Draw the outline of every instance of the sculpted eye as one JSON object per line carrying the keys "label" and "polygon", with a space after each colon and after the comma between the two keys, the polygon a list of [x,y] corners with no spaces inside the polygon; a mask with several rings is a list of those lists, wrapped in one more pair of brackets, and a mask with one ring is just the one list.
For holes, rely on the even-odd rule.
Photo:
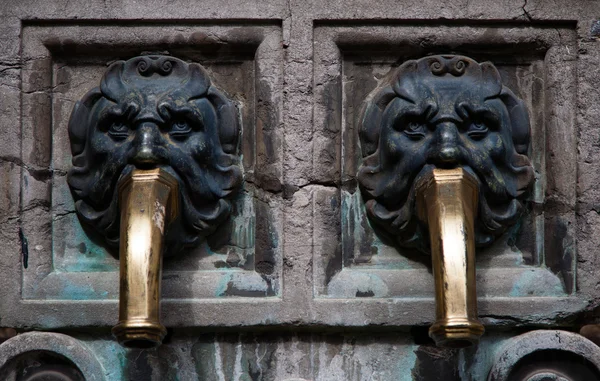
{"label": "sculpted eye", "polygon": [[129,130],[128,126],[124,123],[120,121],[116,121],[111,124],[109,130],[108,128],[108,133],[112,138],[120,140],[127,138],[129,135]]}
{"label": "sculpted eye", "polygon": [[476,140],[484,138],[487,134],[488,133],[488,129],[485,123],[480,121],[474,121],[469,124],[469,126],[467,130],[467,134],[472,138]]}
{"label": "sculpted eye", "polygon": [[188,135],[191,131],[192,130],[188,123],[184,120],[177,120],[173,122],[172,121],[170,132],[171,135],[177,137],[184,137]]}
{"label": "sculpted eye", "polygon": [[425,137],[427,130],[427,126],[422,122],[415,120],[405,122],[404,126],[403,131],[409,138],[417,140]]}

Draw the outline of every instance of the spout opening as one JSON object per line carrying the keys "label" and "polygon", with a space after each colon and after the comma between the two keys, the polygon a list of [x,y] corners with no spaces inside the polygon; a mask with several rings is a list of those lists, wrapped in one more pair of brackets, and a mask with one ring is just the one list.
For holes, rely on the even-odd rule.
{"label": "spout opening", "polygon": [[121,345],[127,348],[136,349],[149,349],[154,348],[160,345],[160,342],[156,342],[151,340],[143,339],[135,339],[131,340],[126,340],[122,342],[121,341]]}
{"label": "spout opening", "polygon": [[429,335],[435,342],[437,346],[456,349],[469,347],[478,344],[480,338],[485,331],[483,325],[476,320],[464,319],[450,319],[436,322],[429,330]]}
{"label": "spout opening", "polygon": [[121,322],[111,330],[114,336],[121,345],[127,348],[147,349],[156,347],[162,344],[162,341],[166,334],[166,328],[156,322],[132,320]]}

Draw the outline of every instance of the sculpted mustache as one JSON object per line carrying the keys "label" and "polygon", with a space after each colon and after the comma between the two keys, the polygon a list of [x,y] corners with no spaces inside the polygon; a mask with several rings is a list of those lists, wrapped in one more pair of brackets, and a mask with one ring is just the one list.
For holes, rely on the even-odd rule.
{"label": "sculpted mustache", "polygon": [[[498,175],[503,177],[499,179],[495,178],[497,184],[502,184],[502,189],[497,188],[492,191],[489,185],[489,176],[483,175],[470,166],[460,166],[474,175],[479,184],[478,213],[477,218],[483,224],[478,224],[476,228],[479,232],[477,245],[484,246],[493,241],[493,236],[503,231],[505,226],[514,223],[520,215],[523,207],[522,203],[513,195],[505,184],[505,180],[501,173],[497,172],[493,172],[493,176]],[[408,225],[407,217],[411,218],[416,196],[415,185],[420,177],[426,175],[428,171],[432,171],[433,165],[428,168],[423,168],[415,178],[412,184],[409,194],[405,203],[398,211],[397,217],[393,224],[396,226]],[[490,197],[497,197],[501,195],[503,203],[498,200],[490,200]],[[513,175],[517,175],[516,171],[513,171]]]}
{"label": "sculpted mustache", "polygon": [[[114,168],[114,173],[108,174],[109,170],[105,169],[100,172],[104,174],[98,178],[109,180],[107,181],[87,181],[91,177],[98,177],[93,171],[89,170],[76,173],[73,182],[77,184],[94,184],[94,187],[88,188],[90,192],[81,191],[88,194],[82,194],[82,201],[92,206],[97,214],[107,214],[118,202],[118,185],[120,181],[131,173],[135,167],[133,164],[126,164],[118,168]],[[200,214],[205,215],[209,220],[211,215],[214,215],[214,207],[211,212],[204,207],[196,207],[189,192],[194,192],[193,188],[196,188],[177,169],[169,165],[160,165],[159,167],[173,175],[179,184],[179,192],[182,202],[186,203],[186,206],[198,210]],[[103,210],[97,206],[104,205],[108,205]],[[107,203],[102,200],[110,199],[110,203]],[[111,191],[110,195],[106,194],[107,191]],[[206,204],[212,203],[208,199]],[[106,226],[110,224],[105,222]],[[116,209],[112,212],[116,213]]]}
{"label": "sculpted mustache", "polygon": [[[408,176],[400,180],[404,186],[396,189],[401,189],[394,194],[405,194],[407,195],[403,202],[396,208],[389,210],[374,199],[367,202],[367,208],[370,214],[374,214],[380,219],[390,221],[391,226],[395,229],[401,229],[410,225],[409,221],[414,217],[412,211],[414,208],[416,196],[415,186],[418,182],[418,180],[437,167],[431,164],[426,164],[415,176]],[[473,174],[479,183],[479,203],[480,215],[485,224],[486,230],[494,231],[501,227],[500,222],[514,219],[518,214],[520,210],[515,203],[511,202],[504,208],[496,206],[490,207],[487,196],[496,196],[500,195],[502,199],[506,199],[506,196],[510,195],[508,188],[504,186],[500,189],[497,186],[494,192],[486,192],[489,187],[484,185],[489,179],[468,165],[460,166]],[[504,184],[503,179],[494,178],[495,182],[499,184]]]}
{"label": "sculpted mustache", "polygon": [[[475,167],[467,163],[451,167],[454,168],[462,168],[474,176],[477,180],[480,192],[488,190],[496,196],[510,195],[509,189],[505,185],[506,183],[503,174],[495,171],[488,175],[479,170]],[[401,180],[404,186],[399,188],[401,191],[396,193],[406,193],[413,194],[415,186],[423,176],[425,176],[434,169],[448,169],[445,167],[441,167],[434,164],[426,164],[416,175],[407,177]],[[490,184],[494,184],[491,187]]]}
{"label": "sculpted mustache", "polygon": [[[229,203],[222,199],[209,198],[205,197],[203,205],[197,205],[193,197],[196,192],[196,188],[198,184],[192,184],[195,180],[205,182],[207,176],[200,176],[201,180],[195,179],[191,179],[183,175],[178,168],[170,165],[159,165],[158,167],[162,168],[170,174],[175,177],[179,185],[178,190],[178,196],[182,205],[181,212],[184,227],[188,228],[192,234],[203,236],[209,234],[214,228],[216,222],[217,224],[227,216],[231,208]],[[133,170],[134,165],[126,165],[120,177],[124,177]],[[203,184],[209,193],[213,193],[208,184]]]}

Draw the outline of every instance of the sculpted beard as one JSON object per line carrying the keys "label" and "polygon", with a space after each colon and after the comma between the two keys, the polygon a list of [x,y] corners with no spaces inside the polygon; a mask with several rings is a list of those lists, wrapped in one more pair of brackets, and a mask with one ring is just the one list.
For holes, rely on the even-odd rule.
{"label": "sculpted beard", "polygon": [[526,154],[529,141],[529,120],[524,104],[508,89],[502,85],[498,71],[489,63],[480,64],[464,56],[434,56],[415,61],[409,61],[400,66],[389,82],[376,89],[367,100],[361,116],[361,128],[360,135],[364,159],[358,177],[368,216],[381,233],[401,246],[416,248],[425,252],[429,252],[426,228],[416,221],[414,187],[419,177],[434,167],[443,168],[461,167],[475,175],[479,183],[479,201],[475,241],[478,246],[488,245],[509,226],[515,223],[523,208],[520,198],[533,180],[533,170]]}
{"label": "sculpted beard", "polygon": [[167,254],[175,254],[184,248],[198,244],[230,214],[231,204],[226,199],[242,181],[234,153],[237,148],[238,130],[235,106],[217,89],[212,86],[206,72],[197,64],[188,64],[172,57],[158,56],[146,56],[118,62],[112,65],[103,78],[100,87],[91,90],[75,107],[68,126],[73,154],[73,167],[68,176],[68,181],[74,195],[76,208],[81,220],[101,233],[110,245],[117,246],[119,241],[119,215],[117,186],[119,179],[132,171],[134,167],[143,168],[162,167],[179,181],[179,195],[182,205],[180,217],[172,223],[166,234]]}

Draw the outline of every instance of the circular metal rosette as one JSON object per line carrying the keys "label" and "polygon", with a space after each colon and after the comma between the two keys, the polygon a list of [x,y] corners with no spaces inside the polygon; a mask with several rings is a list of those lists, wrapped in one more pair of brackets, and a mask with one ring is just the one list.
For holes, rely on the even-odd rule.
{"label": "circular metal rosette", "polygon": [[39,332],[31,332],[18,335],[0,345],[0,380],[23,381],[105,381],[104,371],[98,360],[88,348],[80,341],[64,334]]}
{"label": "circular metal rosette", "polygon": [[521,335],[509,340],[499,353],[488,377],[488,381],[583,381],[600,380],[600,348],[586,338],[574,333],[556,330],[538,330]]}

